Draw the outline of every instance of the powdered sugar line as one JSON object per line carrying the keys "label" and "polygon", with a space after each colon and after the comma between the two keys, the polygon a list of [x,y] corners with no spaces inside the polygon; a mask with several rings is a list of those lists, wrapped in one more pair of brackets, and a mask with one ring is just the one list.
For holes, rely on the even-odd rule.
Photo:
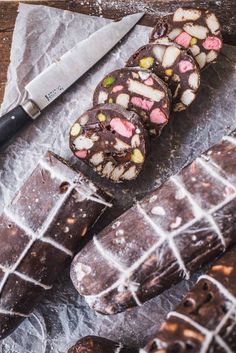
{"label": "powdered sugar line", "polygon": [[167,241],[171,250],[176,258],[176,259],[181,270],[183,271],[185,278],[189,279],[189,272],[186,268],[184,262],[176,245],[171,234],[163,230],[162,228],[152,221],[152,220],[145,211],[140,205],[141,204],[137,203],[137,208],[138,210],[155,231],[158,236],[162,239]]}

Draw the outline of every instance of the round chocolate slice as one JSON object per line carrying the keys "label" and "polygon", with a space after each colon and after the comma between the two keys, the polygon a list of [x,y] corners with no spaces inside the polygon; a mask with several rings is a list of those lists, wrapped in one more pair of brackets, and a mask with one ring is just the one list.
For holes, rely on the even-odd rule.
{"label": "round chocolate slice", "polygon": [[132,110],[138,113],[143,120],[151,135],[159,135],[163,127],[168,123],[170,107],[170,98],[169,91],[166,84],[151,71],[137,68],[121,68],[123,69],[116,70],[108,74],[98,85],[95,90],[93,100],[94,105],[104,103],[115,103],[120,105],[129,110]]}
{"label": "round chocolate slice", "polygon": [[210,63],[215,61],[222,47],[222,39],[219,22],[215,14],[207,10],[202,9],[184,8],[179,8],[172,14],[161,18],[156,24],[150,36],[150,41],[165,42],[174,42],[186,49],[190,49],[201,69],[205,68]]}
{"label": "round chocolate slice", "polygon": [[174,112],[184,110],[194,101],[200,84],[200,72],[198,66],[192,56],[187,53],[187,51],[174,44],[147,44],[138,49],[128,60],[126,64],[129,67],[138,67],[153,70],[153,72],[168,84],[172,93],[174,106],[173,107]]}
{"label": "round chocolate slice", "polygon": [[89,165],[98,173],[102,176],[115,182],[135,179],[141,170],[146,157],[147,145],[147,133],[141,120],[135,112],[128,111],[116,104],[104,104],[87,111],[72,125],[70,132],[70,147],[75,156],[79,158]]}

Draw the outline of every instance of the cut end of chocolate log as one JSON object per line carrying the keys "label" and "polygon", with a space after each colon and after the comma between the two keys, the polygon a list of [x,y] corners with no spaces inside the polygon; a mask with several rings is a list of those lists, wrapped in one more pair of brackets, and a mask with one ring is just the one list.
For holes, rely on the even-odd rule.
{"label": "cut end of chocolate log", "polygon": [[138,67],[151,70],[159,77],[169,85],[173,98],[173,111],[179,111],[184,110],[195,100],[200,84],[200,71],[198,66],[192,56],[185,50],[175,44],[154,44],[150,43],[139,48],[128,60],[126,64],[129,67]]}
{"label": "cut end of chocolate log", "polygon": [[151,42],[164,43],[175,43],[186,49],[189,49],[199,65],[200,69],[204,68],[209,64],[214,62],[217,58],[222,47],[222,38],[219,21],[218,20],[214,13],[203,9],[179,8],[172,14],[160,19],[156,24],[151,34],[150,39]]}
{"label": "cut end of chocolate log", "polygon": [[68,350],[68,353],[138,353],[138,349],[133,348],[129,348],[113,341],[105,338],[94,336],[86,336],[78,341],[75,345]]}
{"label": "cut end of chocolate log", "polygon": [[94,105],[106,103],[115,103],[120,105],[129,110],[134,111],[140,116],[147,127],[151,135],[159,135],[164,126],[168,123],[170,108],[170,94],[166,84],[152,72],[146,69],[134,68],[123,68],[109,73],[97,86],[94,93],[93,100]]}
{"label": "cut end of chocolate log", "polygon": [[75,156],[79,158],[92,167],[95,172],[102,176],[115,182],[121,182],[127,180],[134,180],[140,172],[145,161],[148,145],[148,136],[141,120],[135,112],[129,111],[116,104],[104,104],[93,108],[84,113],[73,125],[70,131],[70,147]]}

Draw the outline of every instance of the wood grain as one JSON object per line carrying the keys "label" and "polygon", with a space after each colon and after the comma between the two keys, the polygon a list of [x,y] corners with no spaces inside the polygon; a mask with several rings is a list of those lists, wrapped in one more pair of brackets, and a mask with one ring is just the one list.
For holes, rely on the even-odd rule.
{"label": "wood grain", "polygon": [[[54,0],[56,1],[49,0],[47,1],[22,1],[26,3],[41,4],[91,15],[102,16],[114,19],[118,19],[124,15],[140,11],[147,13],[140,23],[149,26],[153,26],[157,17],[172,11],[180,6],[195,6],[208,8],[216,12],[220,20],[222,25],[224,41],[227,43],[236,45],[236,0],[201,0],[189,1],[185,0],[181,1],[171,0],[99,0]],[[0,1],[0,61],[1,65],[0,74],[0,102],[2,102],[7,76],[7,68],[9,64],[10,50],[14,25],[17,14],[18,1]]]}

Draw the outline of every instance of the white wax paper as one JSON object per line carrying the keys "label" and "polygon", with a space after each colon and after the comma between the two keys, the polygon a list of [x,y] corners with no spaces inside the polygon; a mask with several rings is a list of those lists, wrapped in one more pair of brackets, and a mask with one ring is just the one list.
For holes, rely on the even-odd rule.
{"label": "white wax paper", "polygon": [[[235,47],[226,46],[216,65],[203,72],[201,90],[196,101],[186,113],[176,114],[158,141],[153,141],[150,155],[143,171],[135,182],[115,186],[94,175],[89,169],[74,159],[68,147],[68,131],[73,121],[85,110],[91,106],[93,90],[101,78],[111,70],[122,67],[134,50],[147,42],[150,28],[137,25],[134,30],[108,55],[65,94],[46,110],[38,120],[20,133],[0,156],[1,173],[0,182],[0,207],[5,205],[20,187],[44,152],[50,149],[71,161],[77,167],[99,184],[107,187],[114,192],[116,199],[114,208],[106,212],[96,227],[100,229],[123,210],[131,206],[133,202],[161,184],[170,175],[176,172],[208,147],[219,140],[222,135],[236,128],[235,106],[236,96],[235,92],[236,82],[235,64],[236,52]],[[100,335],[130,345],[142,346],[158,327],[167,313],[179,300],[193,282],[183,282],[142,306],[120,314],[111,316],[103,316],[92,311],[72,286],[67,269],[64,274],[58,274],[58,282],[37,307],[32,315],[9,337],[0,343],[1,353],[41,353],[45,352],[60,353],[64,352],[81,337],[90,334]],[[8,82],[3,103],[1,109],[3,114],[23,100],[24,85],[79,41],[87,37],[93,32],[110,21],[108,20],[42,6],[20,4],[14,32],[11,54],[11,62],[8,73]]]}

